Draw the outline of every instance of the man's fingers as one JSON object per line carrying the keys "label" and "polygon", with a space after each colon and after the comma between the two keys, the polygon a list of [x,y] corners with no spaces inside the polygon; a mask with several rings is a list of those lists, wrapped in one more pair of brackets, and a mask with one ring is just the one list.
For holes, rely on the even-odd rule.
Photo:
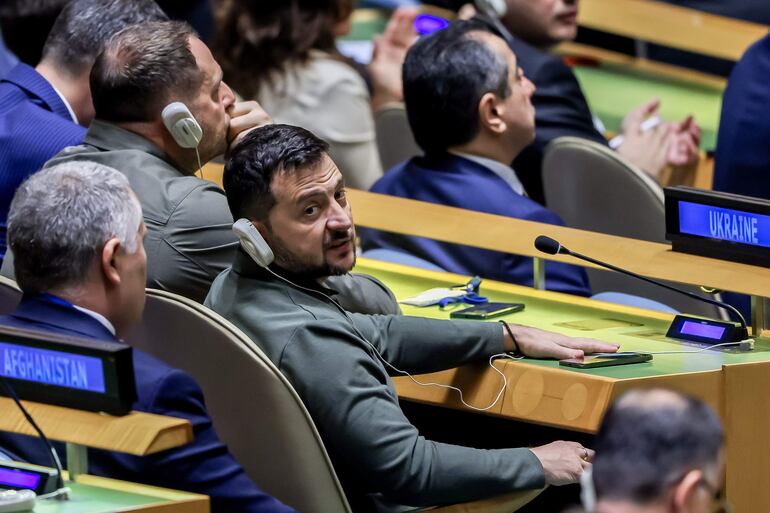
{"label": "man's fingers", "polygon": [[243,101],[241,102],[237,102],[232,105],[228,111],[228,114],[233,118],[244,115],[254,110],[264,111],[259,103],[255,101]]}
{"label": "man's fingers", "polygon": [[587,353],[613,353],[618,351],[619,345],[607,343],[592,339],[576,339],[572,345],[572,348],[581,350]]}
{"label": "man's fingers", "polygon": [[554,346],[550,352],[551,353],[551,357],[558,360],[567,359],[584,358],[584,351],[579,349],[575,349],[560,345],[554,343]]}

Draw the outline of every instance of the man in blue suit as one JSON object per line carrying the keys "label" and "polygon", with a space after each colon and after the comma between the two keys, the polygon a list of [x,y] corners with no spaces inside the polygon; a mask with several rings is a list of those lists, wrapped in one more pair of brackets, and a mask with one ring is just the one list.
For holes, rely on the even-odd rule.
{"label": "man in blue suit", "polygon": [[[16,277],[24,295],[16,311],[0,318],[3,325],[109,341],[122,340],[141,317],[145,299],[146,256],[143,245],[145,229],[140,205],[126,178],[116,170],[89,161],[57,165],[37,173],[21,185],[12,204],[9,219],[9,243],[16,257]],[[94,474],[209,495],[213,512],[289,513],[293,510],[261,491],[249,478],[217,436],[207,411],[201,389],[192,377],[134,348],[133,354],[137,399],[132,408],[136,410],[188,419],[193,425],[194,439],[190,444],[149,456],[140,457],[99,450],[89,450],[89,471]],[[38,440],[27,436],[4,434],[0,437],[0,446],[26,460],[39,464],[49,464],[50,455]]]}
{"label": "man in blue suit", "polygon": [[[382,177],[370,190],[375,192],[521,219],[559,225],[563,224],[557,215],[529,198],[514,170],[509,165],[517,154],[533,140],[535,112],[530,100],[535,88],[518,67],[516,57],[501,38],[490,33],[481,21],[459,22],[418,41],[408,53],[403,70],[404,94],[409,121],[416,140],[426,154],[397,166]],[[432,262],[448,271],[532,286],[533,282],[533,263],[531,258],[426,239],[365,229],[361,234],[363,248],[390,248],[404,251]],[[590,294],[586,273],[581,268],[549,261],[546,265],[547,289],[586,296]]]}
{"label": "man in blue suit", "polygon": [[107,39],[127,26],[146,21],[167,19],[153,0],[73,0],[64,9],[56,21],[45,45],[41,62],[34,68],[23,63],[16,64],[0,82],[0,262],[6,252],[6,222],[9,206],[16,189],[25,178],[40,169],[44,163],[65,147],[80,144],[94,115],[89,84],[90,69]]}
{"label": "man in blue suit", "polygon": [[770,199],[770,147],[767,143],[770,139],[770,119],[766,111],[770,96],[770,87],[767,82],[770,75],[770,35],[763,38],[750,47],[733,69],[724,94],[715,160],[714,179],[714,189],[727,192]]}

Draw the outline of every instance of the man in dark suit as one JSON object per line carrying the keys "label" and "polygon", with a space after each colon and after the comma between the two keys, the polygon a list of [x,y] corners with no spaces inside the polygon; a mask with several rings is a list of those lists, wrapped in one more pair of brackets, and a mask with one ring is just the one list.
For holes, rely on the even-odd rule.
{"label": "man in dark suit", "polygon": [[[0,324],[16,327],[108,341],[121,341],[141,317],[145,299],[146,257],[142,241],[146,232],[139,203],[124,176],[115,170],[95,163],[81,162],[58,165],[37,173],[20,186],[11,207],[9,219],[9,241],[16,257],[16,277],[24,295],[17,309],[9,315],[0,317]],[[201,389],[191,377],[134,348],[133,355],[137,400],[131,407],[136,410],[188,419],[193,425],[194,439],[190,444],[145,457],[138,457],[101,450],[89,450],[89,472],[99,475],[210,495],[213,512],[289,513],[293,511],[257,488],[217,436],[206,409]],[[20,457],[37,464],[49,464],[50,455],[38,440],[20,435],[2,434],[0,445]]]}
{"label": "man in dark suit", "polygon": [[153,0],[73,0],[64,9],[54,25],[43,52],[43,58],[36,68],[20,62],[0,81],[0,262],[6,251],[5,234],[8,209],[15,190],[24,179],[42,167],[45,162],[65,147],[80,144],[94,115],[89,84],[89,74],[95,59],[107,39],[126,26],[149,20],[162,20],[166,17]]}
{"label": "man in dark suit", "polygon": [[770,148],[768,144],[770,137],[770,120],[766,111],[770,96],[770,87],[767,82],[770,75],[770,35],[760,40],[750,47],[736,65],[729,79],[723,98],[715,160],[714,185],[715,190],[770,199]]}
{"label": "man in dark suit", "polygon": [[[371,189],[376,192],[516,218],[559,225],[563,224],[556,214],[529,198],[516,173],[509,164],[522,148],[531,143],[534,135],[535,110],[530,101],[535,87],[523,74],[516,57],[501,38],[491,34],[482,22],[468,21],[458,23],[422,39],[408,52],[403,69],[404,94],[409,121],[416,140],[425,153],[424,157],[413,158],[385,174]],[[364,229],[361,233],[363,249],[378,248],[399,249],[432,262],[448,271],[464,274],[478,274],[487,278],[531,286],[533,282],[533,263],[531,258],[415,237]],[[586,275],[581,268],[549,261],[546,265],[547,289],[586,296],[590,294]]]}
{"label": "man in dark suit", "polygon": [[[560,136],[574,136],[605,144],[602,127],[595,121],[575,75],[559,56],[549,53],[549,48],[560,42],[574,39],[577,34],[578,0],[507,0],[507,13],[501,20],[514,37],[512,47],[521,67],[537,88],[532,100],[536,110],[536,136],[534,142],[522,151],[513,164],[532,198],[543,203],[541,167],[544,150],[550,141]],[[689,166],[698,161],[699,129],[689,117],[679,123],[662,123],[650,130],[642,131],[641,126],[647,118],[657,115],[658,102],[650,101],[631,111],[624,121],[622,128],[623,139],[617,139],[613,145],[621,156],[654,177],[658,177],[666,166]]]}

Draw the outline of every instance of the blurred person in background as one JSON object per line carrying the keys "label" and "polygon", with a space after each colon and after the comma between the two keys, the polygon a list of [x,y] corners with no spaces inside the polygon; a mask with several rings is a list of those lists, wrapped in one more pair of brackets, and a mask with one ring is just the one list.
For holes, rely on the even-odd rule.
{"label": "blurred person in background", "polygon": [[354,0],[269,0],[258,2],[246,0],[225,0],[219,12],[220,21],[216,51],[226,79],[239,95],[256,98],[275,121],[304,127],[329,143],[330,152],[351,188],[367,189],[383,174],[375,139],[373,113],[386,104],[402,101],[401,68],[406,52],[416,38],[413,25],[417,10],[403,7],[395,12],[384,34],[374,40],[374,53],[367,69],[371,82],[371,92],[351,61],[340,54],[335,47],[335,39],[350,32]]}
{"label": "blurred person in background", "polygon": [[583,502],[588,513],[726,513],[731,509],[724,498],[725,461],[724,446],[724,433],[718,415],[701,400],[676,392],[660,389],[633,390],[620,397],[607,411],[600,427],[594,446],[596,452],[591,470],[583,477]]}

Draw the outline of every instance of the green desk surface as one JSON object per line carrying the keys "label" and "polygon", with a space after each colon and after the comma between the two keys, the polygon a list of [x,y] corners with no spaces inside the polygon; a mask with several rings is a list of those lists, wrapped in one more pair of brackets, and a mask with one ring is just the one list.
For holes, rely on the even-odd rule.
{"label": "green desk surface", "polygon": [[171,502],[166,500],[155,497],[78,483],[67,483],[71,490],[70,499],[65,501],[51,500],[39,500],[33,512],[38,513],[104,513],[120,511],[127,508],[133,508],[166,502]]}
{"label": "green desk surface", "polygon": [[[662,351],[695,351],[699,348],[664,337],[673,316],[650,311],[577,298],[564,294],[536,291],[530,288],[488,281],[481,285],[481,294],[489,297],[491,301],[524,303],[526,307],[524,311],[500,318],[512,322],[553,331],[576,337],[590,337],[622,345],[620,350],[653,352]],[[715,370],[721,369],[722,365],[758,361],[770,361],[770,340],[759,340],[754,351],[747,353],[732,353],[717,351],[702,351],[697,353],[654,355],[652,362],[586,370],[560,367],[566,371],[593,374],[616,379],[636,378]],[[355,271],[373,275],[381,280],[392,289],[398,299],[406,298],[428,289],[463,283],[468,279],[445,273],[438,273],[378,262],[361,258]],[[443,319],[449,318],[449,311],[442,311],[436,306],[422,308],[402,305],[403,314]],[[526,359],[526,363],[559,368],[557,361]]]}
{"label": "green desk surface", "polygon": [[678,121],[693,113],[702,130],[701,149],[711,150],[715,148],[721,108],[722,89],[659,76],[620,65],[604,64],[597,67],[589,67],[581,66],[573,68],[591,109],[603,122],[607,130],[618,133],[624,116],[634,108],[651,99],[658,97],[661,101],[660,114],[665,120]]}

